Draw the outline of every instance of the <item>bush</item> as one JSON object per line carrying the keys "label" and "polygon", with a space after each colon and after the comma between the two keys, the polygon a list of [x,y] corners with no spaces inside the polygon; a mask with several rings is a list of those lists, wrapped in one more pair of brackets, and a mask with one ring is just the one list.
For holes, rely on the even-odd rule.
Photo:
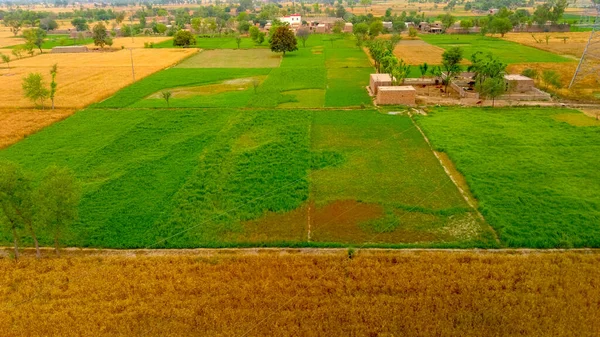
{"label": "bush", "polygon": [[173,43],[174,46],[181,46],[185,48],[196,44],[196,39],[194,35],[191,32],[183,30],[179,30],[174,36]]}

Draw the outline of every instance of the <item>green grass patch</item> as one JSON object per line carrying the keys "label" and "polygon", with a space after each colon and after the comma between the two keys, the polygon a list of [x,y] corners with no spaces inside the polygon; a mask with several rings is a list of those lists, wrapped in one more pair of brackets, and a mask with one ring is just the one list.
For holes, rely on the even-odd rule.
{"label": "green grass patch", "polygon": [[447,153],[464,176],[473,194],[479,201],[481,210],[487,220],[498,232],[503,244],[512,247],[552,248],[557,247],[600,247],[600,171],[596,168],[600,167],[600,127],[578,127],[556,119],[580,120],[581,113],[573,110],[556,109],[526,108],[521,109],[437,108],[430,116],[418,117],[418,121],[436,148]]}
{"label": "green grass patch", "polygon": [[465,58],[470,59],[471,55],[476,52],[491,53],[505,63],[555,62],[573,62],[570,59],[545,51],[513,42],[491,37],[483,37],[479,35],[457,35],[435,34],[423,34],[420,38],[429,43],[447,49],[454,47],[459,47],[463,49]]}
{"label": "green grass patch", "polygon": [[375,71],[371,68],[356,68],[352,69],[340,68],[327,69],[327,90],[325,100],[325,106],[330,107],[360,106],[363,105],[368,106],[372,105],[372,100],[365,89],[369,82],[369,75]]}
{"label": "green grass patch", "polygon": [[[43,49],[51,49],[55,47],[62,46],[85,45],[90,44],[94,42],[92,38],[86,38],[82,40],[78,40],[70,37],[69,35],[52,34],[47,36],[44,42],[41,47]],[[15,45],[3,48],[10,48],[12,49],[20,46],[24,46],[24,43],[19,45]]]}
{"label": "green grass patch", "polygon": [[240,49],[233,50],[223,49],[217,50],[204,50],[195,55],[188,58],[176,66],[176,68],[270,68],[279,67],[281,60],[281,56],[264,49],[252,49],[248,50]]}
{"label": "green grass patch", "polygon": [[206,69],[180,68],[172,68],[157,73],[143,79],[121,90],[109,99],[94,105],[94,107],[111,108],[124,108],[144,99],[149,96],[165,89],[181,87],[185,87],[220,83],[225,80],[229,80],[239,78],[246,78],[255,76],[268,75],[272,69],[247,68],[235,69],[231,68],[227,69],[210,68]]}

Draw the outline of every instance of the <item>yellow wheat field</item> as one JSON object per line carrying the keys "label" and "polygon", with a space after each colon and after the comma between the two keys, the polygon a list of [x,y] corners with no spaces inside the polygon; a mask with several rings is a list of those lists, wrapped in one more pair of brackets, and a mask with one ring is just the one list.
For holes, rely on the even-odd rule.
{"label": "yellow wheat field", "polygon": [[564,98],[577,101],[597,101],[598,99],[597,94],[600,93],[600,84],[594,76],[588,76],[571,89],[567,89],[578,65],[576,62],[569,62],[567,63],[534,63],[512,64],[508,65],[507,70],[510,73],[520,73],[527,68],[536,69],[541,77],[541,75],[544,70],[550,70],[554,71],[560,75],[562,87],[561,89],[549,88],[545,88],[543,83],[539,77],[536,81],[537,87],[547,91],[552,92]]}
{"label": "yellow wheat field", "polygon": [[[562,55],[569,55],[576,58],[580,58],[584,50],[590,36],[590,32],[569,32],[565,33],[513,33],[505,35],[504,39],[547,51]],[[548,43],[546,43],[545,36],[549,36]],[[561,38],[568,37],[566,42]],[[539,44],[536,40],[541,41]]]}
{"label": "yellow wheat field", "polygon": [[[147,37],[122,37],[113,39],[113,44],[112,49],[121,49],[122,47],[127,48],[144,48],[144,43],[159,43],[173,38],[169,37],[154,37],[151,36]],[[88,48],[99,48],[92,43],[88,45]]]}
{"label": "yellow wheat field", "polygon": [[71,109],[54,109],[56,110],[47,109],[43,110],[39,109],[0,109],[0,149],[17,142],[28,135],[33,133],[44,127],[45,127],[65,118],[72,114],[75,111]]}
{"label": "yellow wheat field", "polygon": [[600,255],[591,253],[479,253],[457,252],[360,252],[351,260],[344,251],[331,254],[272,251],[268,253],[247,254],[217,253],[208,256],[192,255],[137,256],[133,253],[124,253],[119,256],[67,256],[36,261],[33,257],[23,258],[17,263],[7,258],[0,259],[0,336],[357,336],[595,336],[600,328]]}
{"label": "yellow wheat field", "polygon": [[394,55],[398,58],[404,60],[405,63],[412,65],[417,65],[425,63],[432,64],[440,64],[442,59],[442,55],[445,50],[444,49],[430,44],[421,40],[401,40],[395,48],[394,51]]}
{"label": "yellow wheat field", "polygon": [[1,26],[0,24],[0,48],[21,44],[25,42],[25,40],[21,38],[16,37],[15,38],[13,33],[9,31],[9,27]]}
{"label": "yellow wheat field", "polygon": [[[49,73],[52,64],[58,64],[58,72],[57,79],[58,87],[55,103],[58,108],[72,109],[81,108],[108,97],[120,89],[133,82],[132,76],[130,50],[121,50],[114,52],[95,52],[76,54],[45,54],[13,61],[9,70],[3,68],[0,72],[3,88],[9,89],[0,91],[0,108],[33,108],[34,104],[23,97],[21,86],[22,78],[32,72],[37,72],[43,75],[47,83],[51,77]],[[192,49],[134,49],[132,53],[136,79],[140,79],[174,64],[198,50]]]}

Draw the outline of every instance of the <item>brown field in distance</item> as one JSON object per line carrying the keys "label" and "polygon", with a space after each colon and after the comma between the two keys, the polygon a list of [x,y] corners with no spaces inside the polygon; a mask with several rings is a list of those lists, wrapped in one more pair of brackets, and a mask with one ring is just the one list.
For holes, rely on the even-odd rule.
{"label": "brown field in distance", "polygon": [[[505,35],[504,39],[521,44],[529,46],[561,55],[569,55],[575,58],[580,58],[584,50],[590,36],[590,32],[568,32],[566,33],[510,33]],[[546,35],[550,37],[547,44],[545,39]],[[566,42],[561,38],[568,37]],[[536,40],[541,41],[539,44]]]}
{"label": "brown field in distance", "polygon": [[21,38],[15,38],[13,33],[9,31],[9,27],[1,26],[0,27],[0,48],[16,45],[21,44],[25,42],[25,40]]}
{"label": "brown field in distance", "polygon": [[597,267],[600,257],[597,253],[565,252],[490,252],[360,251],[350,260],[346,250],[274,250],[223,251],[208,253],[201,251],[144,251],[103,252],[90,254],[64,253],[63,258],[36,260],[31,256],[23,258],[17,263],[6,257],[0,260],[0,336],[34,335],[39,336],[189,336],[199,332],[208,336],[246,336],[283,335],[312,336],[426,336],[537,336],[596,335],[600,327],[600,271]]}
{"label": "brown field in distance", "polygon": [[[133,39],[130,37],[118,37],[113,39],[113,44],[112,49],[121,49],[122,47],[127,48],[144,48],[144,43],[159,43],[168,40],[172,39],[172,37],[160,36],[147,36],[142,37],[134,37]],[[92,43],[87,45],[89,49],[90,48],[99,48]]]}
{"label": "brown field in distance", "polygon": [[[0,91],[0,148],[5,147],[59,120],[66,118],[78,109],[107,98],[120,89],[132,83],[130,52],[126,49],[114,52],[94,52],[79,54],[43,54],[11,61],[9,70],[3,64],[0,70],[0,81],[4,90]],[[133,49],[133,53],[136,81],[177,63],[184,58],[197,52],[197,49]],[[36,109],[33,103],[24,97],[22,91],[22,80],[28,73],[37,72],[42,74],[47,86],[50,80],[50,69],[54,63],[58,64],[57,87],[55,103],[57,110],[49,111],[50,100],[45,101],[46,110]],[[7,54],[11,51],[4,49],[0,53]]]}
{"label": "brown field in distance", "polygon": [[402,39],[394,49],[394,55],[398,58],[404,60],[405,63],[412,65],[417,65],[425,63],[432,64],[441,64],[442,59],[442,55],[445,50],[444,49],[430,44],[422,40],[414,40]]}

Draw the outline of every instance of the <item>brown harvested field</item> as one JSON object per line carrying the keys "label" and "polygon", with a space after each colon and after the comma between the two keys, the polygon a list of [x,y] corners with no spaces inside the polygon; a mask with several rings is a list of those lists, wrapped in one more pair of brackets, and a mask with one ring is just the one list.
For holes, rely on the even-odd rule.
{"label": "brown harvested field", "polygon": [[587,252],[495,252],[360,251],[350,260],[346,250],[254,250],[205,253],[201,250],[184,253],[177,251],[137,253],[129,251],[86,254],[65,254],[62,259],[49,258],[38,261],[29,256],[16,263],[7,257],[0,260],[0,336],[188,336],[192,335],[219,336],[547,336],[597,336],[600,326],[600,254]]}
{"label": "brown harvested field", "polygon": [[10,31],[8,27],[0,26],[0,48],[16,45],[21,44],[25,42],[25,40],[21,38],[15,38],[13,33],[11,32]]}
{"label": "brown harvested field", "polygon": [[[23,97],[21,87],[22,78],[32,72],[40,72],[48,83],[50,78],[49,71],[53,64],[58,64],[56,104],[58,108],[72,109],[81,108],[108,97],[120,89],[132,83],[130,53],[128,49],[114,52],[94,52],[78,54],[43,54],[33,57],[12,61],[10,70],[4,69],[0,71],[3,88],[12,89],[0,91],[0,108],[34,108],[33,103]],[[197,49],[133,49],[133,60],[137,80],[177,63],[182,59],[197,52]]]}
{"label": "brown harvested field", "polygon": [[401,40],[395,48],[394,51],[394,55],[408,64],[413,65],[417,65],[425,63],[432,64],[441,64],[442,55],[445,50],[444,49],[430,44],[422,40]]}
{"label": "brown harvested field", "polygon": [[0,109],[0,149],[17,142],[26,136],[67,117],[71,115],[74,111],[73,109],[54,109],[56,110],[47,109],[43,110],[39,109]]}
{"label": "brown harvested field", "polygon": [[[584,50],[590,36],[590,32],[570,32],[566,33],[512,33],[505,35],[504,39],[507,40],[558,54],[571,56],[574,58],[580,58]],[[545,38],[546,36],[550,36],[547,45]],[[566,44],[562,37],[568,37]],[[533,37],[539,41],[541,40],[541,43],[536,42]]]}
{"label": "brown harvested field", "polygon": [[[551,70],[557,72],[560,76],[563,88],[559,89],[553,89],[547,90],[554,92],[562,97],[576,101],[585,100],[599,100],[596,95],[600,93],[600,83],[598,83],[594,76],[587,76],[583,81],[578,83],[574,88],[568,89],[569,84],[576,70],[578,63],[576,62],[570,62],[566,63],[534,63],[512,64],[508,65],[507,70],[510,73],[521,73],[525,68],[537,69],[540,76],[544,70]],[[536,86],[544,90],[544,84],[540,79],[536,79]]]}
{"label": "brown harvested field", "polygon": [[[134,37],[132,42],[132,37],[119,37],[113,39],[113,44],[112,49],[121,49],[122,47],[127,48],[144,48],[144,43],[159,43],[173,38],[169,37],[156,37],[150,36],[148,37]],[[99,48],[92,43],[87,45],[89,49],[90,48]]]}

